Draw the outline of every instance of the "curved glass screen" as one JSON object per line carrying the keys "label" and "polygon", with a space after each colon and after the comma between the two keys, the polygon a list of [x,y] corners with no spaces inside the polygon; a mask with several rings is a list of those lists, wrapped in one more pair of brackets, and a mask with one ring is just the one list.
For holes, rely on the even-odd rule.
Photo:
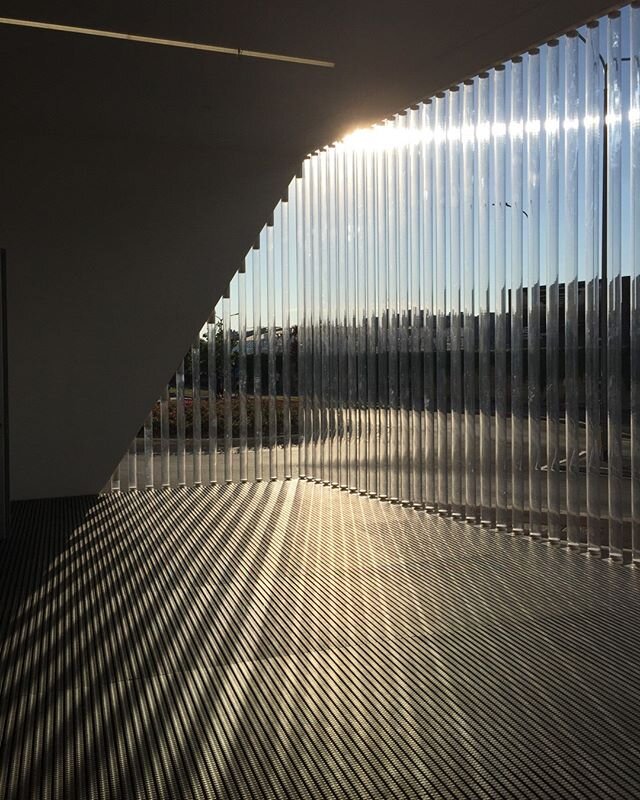
{"label": "curved glass screen", "polygon": [[620,559],[640,556],[640,8],[631,5],[467,81],[372,128],[359,131],[308,157],[214,310],[113,476],[114,489],[302,478],[501,529],[556,541]]}

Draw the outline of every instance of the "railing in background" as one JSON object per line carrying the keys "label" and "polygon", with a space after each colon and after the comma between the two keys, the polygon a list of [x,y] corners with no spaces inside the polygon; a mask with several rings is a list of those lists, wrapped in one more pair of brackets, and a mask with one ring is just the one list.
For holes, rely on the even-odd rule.
{"label": "railing in background", "polygon": [[301,477],[335,486],[604,554],[640,561],[640,12],[635,3],[447,91],[371,129],[360,131],[308,158],[252,250],[114,476],[113,489]]}

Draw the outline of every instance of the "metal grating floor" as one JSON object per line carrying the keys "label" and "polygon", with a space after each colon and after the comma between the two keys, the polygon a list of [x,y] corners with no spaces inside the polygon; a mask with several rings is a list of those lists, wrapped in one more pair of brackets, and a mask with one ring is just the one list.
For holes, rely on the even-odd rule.
{"label": "metal grating floor", "polygon": [[637,570],[308,483],[293,481],[16,504],[14,536],[0,548],[0,799],[251,798],[634,798],[640,796],[640,578]]}

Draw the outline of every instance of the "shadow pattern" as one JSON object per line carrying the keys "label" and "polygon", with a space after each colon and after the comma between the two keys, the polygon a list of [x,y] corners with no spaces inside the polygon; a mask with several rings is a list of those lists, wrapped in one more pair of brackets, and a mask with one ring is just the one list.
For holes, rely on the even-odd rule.
{"label": "shadow pattern", "polygon": [[120,800],[124,798],[208,798],[640,797],[637,727],[639,715],[639,572],[554,546],[539,544],[302,481],[286,481],[16,503],[13,534],[0,548],[0,799]]}

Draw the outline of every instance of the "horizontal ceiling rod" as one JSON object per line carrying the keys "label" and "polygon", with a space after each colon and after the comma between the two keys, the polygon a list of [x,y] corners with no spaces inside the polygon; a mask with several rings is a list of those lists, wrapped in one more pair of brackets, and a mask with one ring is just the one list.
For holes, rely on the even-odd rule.
{"label": "horizontal ceiling rod", "polygon": [[80,34],[91,36],[166,46],[252,58],[329,68],[333,68],[335,63],[329,61],[251,50],[175,40],[158,38],[124,33],[29,20],[0,17],[0,24],[62,32]]}

